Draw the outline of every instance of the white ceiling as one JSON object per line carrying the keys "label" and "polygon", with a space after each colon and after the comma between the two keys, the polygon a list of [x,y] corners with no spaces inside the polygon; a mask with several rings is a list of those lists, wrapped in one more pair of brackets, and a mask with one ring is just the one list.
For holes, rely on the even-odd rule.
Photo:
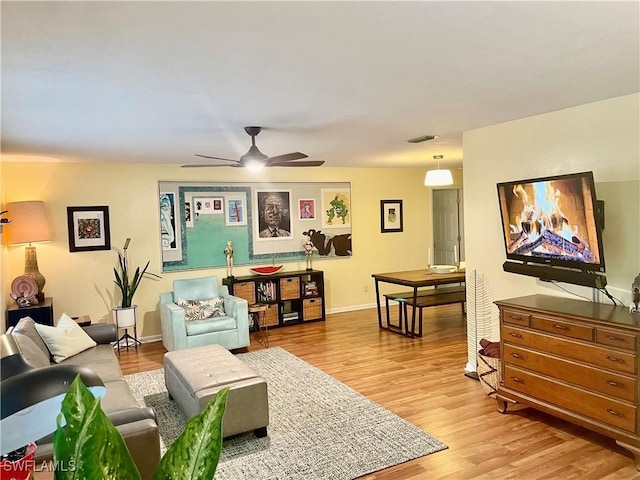
{"label": "white ceiling", "polygon": [[[298,150],[330,166],[404,167],[434,165],[433,155],[444,154],[443,166],[458,167],[462,164],[462,131],[628,94],[639,91],[640,21],[639,2],[229,2],[1,2],[2,54],[2,160],[11,161],[34,157],[78,161],[197,163],[195,153],[236,159],[248,150],[251,141],[242,128],[248,124],[266,127],[255,142],[269,157]],[[407,139],[427,134],[440,135],[436,141],[408,144]]]}

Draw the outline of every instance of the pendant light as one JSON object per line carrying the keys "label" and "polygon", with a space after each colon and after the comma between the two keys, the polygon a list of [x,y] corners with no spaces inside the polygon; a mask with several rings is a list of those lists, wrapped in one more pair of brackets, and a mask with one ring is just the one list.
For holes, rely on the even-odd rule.
{"label": "pendant light", "polygon": [[436,159],[438,168],[435,170],[428,170],[425,177],[424,184],[426,186],[440,186],[451,185],[453,184],[453,180],[451,172],[449,169],[440,169],[440,160],[445,157],[442,155],[436,155],[432,158]]}

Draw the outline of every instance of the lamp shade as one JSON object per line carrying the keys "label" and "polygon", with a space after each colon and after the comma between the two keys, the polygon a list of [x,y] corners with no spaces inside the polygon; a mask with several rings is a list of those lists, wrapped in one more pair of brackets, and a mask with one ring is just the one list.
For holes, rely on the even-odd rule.
{"label": "lamp shade", "polygon": [[438,186],[453,185],[453,180],[452,175],[450,170],[446,169],[428,170],[425,177],[424,186]]}
{"label": "lamp shade", "polygon": [[97,374],[88,368],[75,365],[55,365],[53,366],[32,369],[7,378],[3,377],[0,386],[1,406],[1,421],[0,454],[4,455],[39,439],[55,431],[57,427],[56,419],[61,410],[62,401],[76,376],[80,375],[82,381],[96,397],[103,396],[106,392],[103,382]]}
{"label": "lamp shade", "polygon": [[11,227],[7,228],[9,244],[17,244],[46,241],[51,239],[45,212],[45,206],[43,201],[22,201],[9,203],[5,206],[8,213],[8,217],[12,220]]}

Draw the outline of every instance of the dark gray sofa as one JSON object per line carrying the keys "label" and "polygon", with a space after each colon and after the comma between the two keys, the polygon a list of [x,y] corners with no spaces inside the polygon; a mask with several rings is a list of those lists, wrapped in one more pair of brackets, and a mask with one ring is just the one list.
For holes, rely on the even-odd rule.
{"label": "dark gray sofa", "polygon": [[[110,342],[117,340],[117,330],[114,324],[96,324],[83,328],[98,345],[64,360],[61,364],[76,364],[91,369],[100,376],[106,387],[107,391],[101,402],[102,408],[121,434],[138,468],[143,479],[151,479],[160,458],[160,441],[154,410],[148,407],[139,407],[124,379],[117,357]],[[16,340],[25,359],[35,368],[51,365],[50,353],[35,327],[35,322],[28,316],[19,321],[11,333]],[[52,435],[37,441],[36,463],[53,458]]]}

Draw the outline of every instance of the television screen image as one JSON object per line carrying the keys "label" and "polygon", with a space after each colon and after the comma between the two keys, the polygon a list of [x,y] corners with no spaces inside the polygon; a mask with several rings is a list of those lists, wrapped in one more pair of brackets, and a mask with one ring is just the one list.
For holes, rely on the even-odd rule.
{"label": "television screen image", "polygon": [[502,220],[506,254],[508,259],[559,266],[578,268],[582,270],[604,270],[601,235],[597,220],[595,188],[592,171],[573,174],[501,183],[497,185]]}

